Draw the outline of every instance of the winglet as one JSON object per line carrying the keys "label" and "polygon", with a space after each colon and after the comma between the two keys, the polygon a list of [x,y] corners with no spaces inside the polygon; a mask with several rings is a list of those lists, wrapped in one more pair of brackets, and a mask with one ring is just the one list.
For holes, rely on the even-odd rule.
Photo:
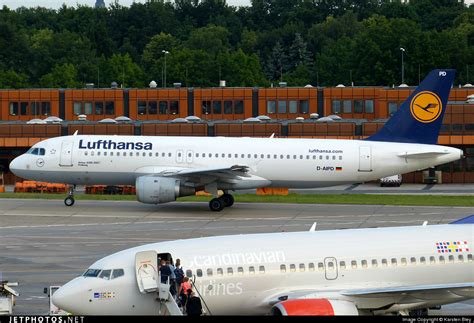
{"label": "winglet", "polygon": [[78,134],[78,130],[76,130],[73,135],[74,136],[76,136]]}
{"label": "winglet", "polygon": [[316,231],[317,223],[318,222],[314,222],[309,231],[312,232]]}
{"label": "winglet", "polygon": [[454,221],[448,224],[474,224],[474,215],[470,215],[470,216]]}
{"label": "winglet", "polygon": [[272,136],[271,134],[270,138],[274,138],[275,134],[276,133],[272,133]]}

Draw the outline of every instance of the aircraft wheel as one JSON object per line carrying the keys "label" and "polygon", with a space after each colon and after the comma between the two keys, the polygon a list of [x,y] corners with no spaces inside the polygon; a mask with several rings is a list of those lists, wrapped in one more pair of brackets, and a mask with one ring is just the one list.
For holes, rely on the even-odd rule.
{"label": "aircraft wheel", "polygon": [[214,198],[209,202],[209,206],[212,211],[218,212],[224,209],[225,205],[223,199],[218,198]]}
{"label": "aircraft wheel", "polygon": [[225,207],[231,207],[234,203],[234,199],[232,195],[227,193],[225,193],[220,197],[224,202]]}
{"label": "aircraft wheel", "polygon": [[69,196],[70,197],[65,198],[64,202],[66,206],[69,206],[67,207],[74,205],[75,201],[74,198]]}

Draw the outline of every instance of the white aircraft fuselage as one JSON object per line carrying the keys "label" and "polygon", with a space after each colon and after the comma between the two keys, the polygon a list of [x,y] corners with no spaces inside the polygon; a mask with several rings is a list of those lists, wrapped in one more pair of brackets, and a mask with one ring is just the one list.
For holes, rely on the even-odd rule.
{"label": "white aircraft fuselage", "polygon": [[[369,181],[392,175],[406,173],[454,161],[462,157],[462,151],[456,148],[436,145],[349,140],[258,138],[193,137],[109,136],[97,136],[78,135],[47,139],[33,146],[29,152],[16,158],[10,165],[15,174],[24,178],[40,181],[90,185],[135,185],[137,177],[151,175],[181,176],[181,170],[231,167],[235,165],[243,165],[248,168],[248,174],[239,176],[239,180],[221,178],[216,185],[218,189],[233,190],[263,187],[311,188]],[[44,148],[45,155],[30,154],[35,148]],[[204,187],[207,181],[203,180],[199,186]],[[189,185],[198,188],[193,182]],[[188,185],[182,181],[181,185]]]}
{"label": "white aircraft fuselage", "polygon": [[[268,314],[273,307],[288,315],[324,313],[335,314],[383,314],[431,307],[474,298],[474,274],[473,251],[474,225],[470,224],[361,229],[257,234],[211,237],[156,243],[125,250],[106,257],[92,264],[89,270],[97,270],[94,277],[78,277],[60,288],[53,296],[53,302],[61,308],[75,314],[157,315],[160,307],[155,293],[143,294],[138,290],[135,257],[138,252],[152,250],[158,254],[169,253],[173,260],[180,258],[184,270],[194,281],[194,289],[203,301],[203,306],[209,314]],[[109,275],[114,270],[123,270],[124,275],[117,278]],[[295,301],[292,306],[287,305],[289,301]]]}

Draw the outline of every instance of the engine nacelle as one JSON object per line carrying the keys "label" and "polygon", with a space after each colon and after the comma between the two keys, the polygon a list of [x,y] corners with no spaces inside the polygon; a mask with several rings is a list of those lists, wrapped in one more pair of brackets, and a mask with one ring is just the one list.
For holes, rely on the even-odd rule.
{"label": "engine nacelle", "polygon": [[353,303],[345,301],[322,299],[291,299],[289,300],[283,301],[273,306],[271,311],[273,315],[294,316],[302,315],[306,316],[310,315],[321,316],[348,315],[359,315],[358,311],[356,307]]}
{"label": "engine nacelle", "polygon": [[141,203],[156,204],[165,203],[175,201],[178,197],[191,195],[195,194],[195,189],[180,185],[180,180],[173,178],[148,176],[141,176],[136,179],[136,193],[138,201],[143,202]]}

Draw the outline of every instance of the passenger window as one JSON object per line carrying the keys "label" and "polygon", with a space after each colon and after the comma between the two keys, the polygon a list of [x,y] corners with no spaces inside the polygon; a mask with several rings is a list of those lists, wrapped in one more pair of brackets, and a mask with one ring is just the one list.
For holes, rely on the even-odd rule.
{"label": "passenger window", "polygon": [[392,266],[397,266],[397,259],[396,258],[392,258],[391,261]]}
{"label": "passenger window", "polygon": [[[95,152],[93,151],[91,151],[91,156],[94,156]],[[118,155],[120,154],[118,153],[117,153]]]}
{"label": "passenger window", "polygon": [[225,154],[223,152],[221,156],[223,158],[225,158]]}
{"label": "passenger window", "polygon": [[110,152],[110,156],[114,156],[114,152]]}
{"label": "passenger window", "polygon": [[318,262],[318,269],[319,271],[323,271],[324,269],[324,264],[320,262],[319,264]]}
{"label": "passenger window", "polygon": [[372,266],[373,268],[377,268],[378,266],[377,260],[375,259],[373,259],[372,262]]}
{"label": "passenger window", "polygon": [[351,268],[353,269],[357,269],[357,261],[351,261]]}
{"label": "passenger window", "polygon": [[286,266],[284,265],[280,265],[280,272],[282,273],[286,273]]}
{"label": "passenger window", "polygon": [[420,260],[420,264],[425,265],[426,263],[426,258],[425,257],[421,257]]}
{"label": "passenger window", "polygon": [[110,278],[111,270],[101,270],[103,271],[99,274],[99,278],[101,278],[105,280],[109,280]]}
{"label": "passenger window", "polygon": [[218,153],[215,153],[215,158],[218,158],[219,157]]}
{"label": "passenger window", "polygon": [[334,154],[332,157],[333,160],[336,160],[336,156]]}
{"label": "passenger window", "polygon": [[469,262],[472,262],[473,260],[473,255],[472,254],[468,254],[467,258]]}
{"label": "passenger window", "polygon": [[383,267],[387,267],[388,265],[387,259],[382,259],[382,265]]}
{"label": "passenger window", "polygon": [[314,160],[318,157],[316,155],[313,155],[313,160]]}
{"label": "passenger window", "polygon": [[238,158],[238,154],[234,154],[234,158]]}
{"label": "passenger window", "polygon": [[193,277],[192,276],[192,270],[188,270],[190,269],[186,270],[186,276],[189,278]]}
{"label": "passenger window", "polygon": [[329,160],[329,155],[326,155],[326,160]]}
{"label": "passenger window", "polygon": [[[116,156],[120,156],[120,152],[118,152],[117,151]],[[93,156],[93,152],[91,152],[92,157]]]}
{"label": "passenger window", "polygon": [[104,155],[105,156],[109,155],[108,154],[105,150]]}
{"label": "passenger window", "polygon": [[267,154],[267,159],[270,159],[271,157],[271,155],[269,154]]}
{"label": "passenger window", "polygon": [[213,270],[210,268],[208,268],[207,271],[207,276],[211,277],[212,275],[213,277]]}
{"label": "passenger window", "polygon": [[[88,156],[88,152],[86,150],[84,153],[85,156]],[[113,154],[112,153],[112,155],[113,155]]]}
{"label": "passenger window", "polygon": [[159,157],[159,153],[157,151],[155,154],[155,157]]}
{"label": "passenger window", "polygon": [[436,263],[435,258],[436,257],[432,256],[430,258],[430,264],[435,264]]}
{"label": "passenger window", "polygon": [[245,154],[241,154],[241,158],[245,158]]}
{"label": "passenger window", "polygon": [[328,269],[330,270],[334,270],[334,263],[332,262],[328,262]]}
{"label": "passenger window", "polygon": [[445,258],[442,256],[439,257],[439,262],[442,264],[446,263],[445,262]]}
{"label": "passenger window", "polygon": [[258,157],[258,155],[256,154],[254,154],[254,158],[257,159]]}
{"label": "passenger window", "polygon": [[233,268],[229,267],[227,269],[227,274],[229,275],[233,275]]}
{"label": "passenger window", "polygon": [[309,263],[308,267],[309,269],[309,271],[314,271],[315,269],[314,263]]}
{"label": "passenger window", "polygon": [[346,266],[345,261],[340,261],[340,264],[339,265],[341,269],[345,270],[346,268]]}
{"label": "passenger window", "polygon": [[237,271],[239,275],[243,275],[244,273],[243,267],[239,267],[238,266]]}
{"label": "passenger window", "polygon": [[464,260],[463,255],[459,255],[458,257],[458,261],[460,262],[464,262]]}
{"label": "passenger window", "polygon": [[411,257],[410,259],[410,263],[413,265],[416,265],[416,258],[415,257]]}
{"label": "passenger window", "polygon": [[450,263],[454,263],[454,256],[453,255],[449,255],[448,258]]}
{"label": "passenger window", "polygon": [[296,267],[295,264],[290,264],[290,270],[291,272],[295,272],[296,271]]}
{"label": "passenger window", "polygon": [[228,154],[228,158],[232,158],[232,154]]}
{"label": "passenger window", "polygon": [[303,155],[300,155],[300,159],[303,159]]}
{"label": "passenger window", "polygon": [[223,274],[223,269],[222,268],[218,268],[217,270],[217,274],[218,276],[222,276]]}
{"label": "passenger window", "polygon": [[261,154],[260,157],[262,159],[264,159],[264,154]]}
{"label": "passenger window", "polygon": [[265,267],[263,266],[259,266],[259,272],[260,274],[264,274],[265,272]]}
{"label": "passenger window", "polygon": [[114,269],[112,273],[111,279],[120,278],[118,277],[124,276],[124,270],[122,269]]}
{"label": "passenger window", "polygon": [[168,157],[172,157],[172,153],[168,153]]}
{"label": "passenger window", "polygon": [[321,156],[320,154],[319,159],[322,160],[323,158],[322,154]]}
{"label": "passenger window", "polygon": [[196,273],[198,277],[202,277],[203,274],[201,269],[197,269]]}
{"label": "passenger window", "polygon": [[165,153],[163,151],[162,156],[163,157],[165,157]]}
{"label": "passenger window", "polygon": [[401,264],[402,266],[406,266],[407,265],[407,261],[406,258],[401,258]]}
{"label": "passenger window", "polygon": [[146,155],[146,153],[144,151],[142,155],[144,158]]}
{"label": "passenger window", "polygon": [[97,155],[100,156],[101,154],[100,150],[99,152],[98,150]]}
{"label": "passenger window", "polygon": [[149,157],[152,157],[153,155],[153,153],[151,151],[149,154]]}
{"label": "passenger window", "polygon": [[339,156],[339,160],[342,160],[342,156]]}
{"label": "passenger window", "polygon": [[248,154],[247,157],[249,160],[251,158],[251,154]]}
{"label": "passenger window", "polygon": [[367,268],[367,260],[362,260],[361,262],[362,268]]}
{"label": "passenger window", "polygon": [[249,269],[249,273],[251,274],[255,274],[255,268],[252,266],[250,266]]}
{"label": "passenger window", "polygon": [[293,155],[293,159],[297,159],[297,156],[295,155]]}
{"label": "passenger window", "polygon": [[304,272],[305,270],[305,264],[300,264],[299,266],[299,270],[300,272]]}

